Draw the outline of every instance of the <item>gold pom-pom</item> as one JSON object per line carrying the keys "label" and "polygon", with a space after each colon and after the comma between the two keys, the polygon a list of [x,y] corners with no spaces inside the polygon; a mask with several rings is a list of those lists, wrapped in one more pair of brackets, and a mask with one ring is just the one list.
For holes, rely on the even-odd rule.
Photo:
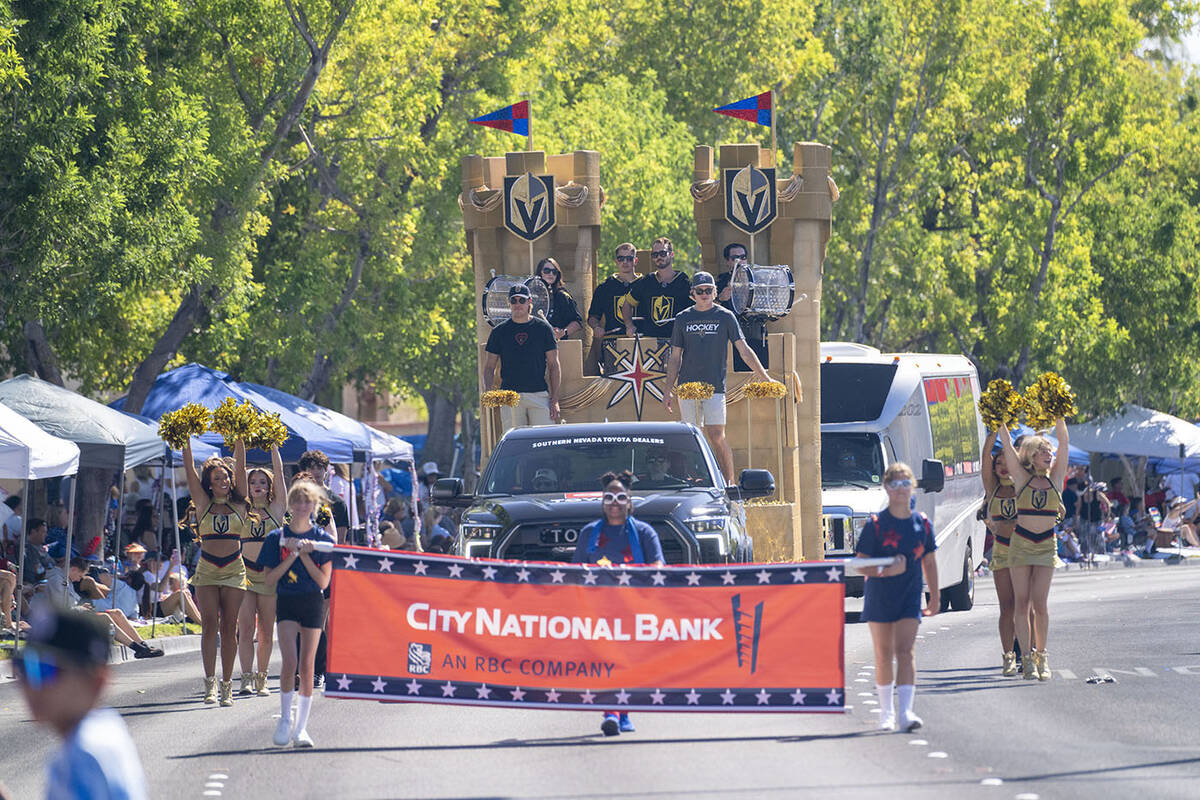
{"label": "gold pom-pom", "polygon": [[997,379],[990,382],[986,390],[981,394],[979,402],[979,413],[988,431],[997,431],[1002,427],[1015,429],[1024,406],[1023,398],[1007,380]]}
{"label": "gold pom-pom", "polygon": [[225,439],[226,445],[231,447],[237,440],[247,440],[256,427],[259,414],[252,404],[244,400],[240,405],[232,398],[227,398],[212,412],[211,430],[220,434]]}
{"label": "gold pom-pom", "polygon": [[1038,430],[1047,429],[1053,426],[1058,418],[1069,418],[1078,413],[1075,403],[1075,396],[1070,387],[1061,376],[1051,371],[1040,374],[1035,382],[1026,389],[1024,396],[1026,418],[1029,425]]}
{"label": "gold pom-pom", "polygon": [[481,397],[481,402],[484,407],[498,407],[502,406],[515,407],[519,401],[519,393],[509,390],[491,390],[483,393]]}
{"label": "gold pom-pom", "polygon": [[757,381],[748,383],[745,387],[745,392],[748,397],[756,399],[779,399],[785,397],[787,393],[786,387],[783,383],[775,381]]}
{"label": "gold pom-pom", "polygon": [[207,408],[196,403],[188,403],[176,411],[164,413],[161,417],[159,423],[159,436],[174,449],[181,449],[190,437],[204,432],[209,427],[210,413]]}
{"label": "gold pom-pom", "polygon": [[246,440],[246,447],[270,451],[274,447],[282,447],[288,437],[288,431],[278,413],[257,414],[253,429]]}
{"label": "gold pom-pom", "polygon": [[676,394],[680,399],[693,400],[707,400],[712,398],[714,393],[714,387],[710,384],[703,382],[688,382],[678,386],[676,390]]}

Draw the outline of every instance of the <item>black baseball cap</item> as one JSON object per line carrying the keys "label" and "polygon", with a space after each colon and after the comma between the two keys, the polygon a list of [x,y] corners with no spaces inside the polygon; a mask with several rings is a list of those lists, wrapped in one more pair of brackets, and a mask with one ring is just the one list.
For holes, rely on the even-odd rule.
{"label": "black baseball cap", "polygon": [[695,288],[703,286],[715,286],[715,281],[711,273],[704,271],[697,271],[693,276],[691,282],[691,287]]}
{"label": "black baseball cap", "polygon": [[37,651],[47,651],[60,658],[66,659],[79,666],[92,667],[107,664],[109,657],[109,624],[98,615],[88,612],[58,609],[44,606],[33,611],[30,620],[30,628],[26,637],[26,646]]}
{"label": "black baseball cap", "polygon": [[517,296],[521,296],[530,297],[531,295],[529,288],[524,283],[517,283],[510,287],[508,291],[508,296],[510,299]]}

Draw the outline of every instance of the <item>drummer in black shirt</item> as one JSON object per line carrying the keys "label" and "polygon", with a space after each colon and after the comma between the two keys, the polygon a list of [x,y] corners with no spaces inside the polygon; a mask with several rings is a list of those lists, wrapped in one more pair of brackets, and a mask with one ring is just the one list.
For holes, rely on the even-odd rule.
{"label": "drummer in black shirt", "polygon": [[623,306],[622,313],[628,336],[641,335],[669,339],[673,331],[673,322],[676,314],[692,305],[690,278],[684,273],[673,270],[673,247],[669,238],[661,237],[652,242],[651,257],[656,272],[638,279],[630,287],[630,300]]}
{"label": "drummer in black shirt", "polygon": [[[729,243],[724,249],[723,253],[725,270],[716,277],[718,300],[721,305],[736,313],[732,300],[732,288],[731,283],[734,269],[741,263],[746,263],[747,251],[745,245],[738,243]],[[746,317],[739,314],[738,320],[748,345],[755,353],[764,367],[768,366],[768,348],[764,339],[765,323],[761,318]],[[735,349],[733,353],[735,372],[749,372],[754,371],[744,361]]]}
{"label": "drummer in black shirt", "polygon": [[593,339],[590,361],[603,371],[603,340],[619,337],[625,333],[625,324],[620,311],[621,307],[627,300],[632,284],[638,277],[636,273],[636,247],[630,242],[619,244],[614,252],[618,271],[596,287],[588,312],[588,325],[592,329]]}
{"label": "drummer in black shirt", "polygon": [[549,310],[546,320],[552,327],[556,340],[565,339],[582,329],[582,319],[575,301],[563,284],[561,269],[557,261],[553,257],[542,259],[537,266],[537,274],[547,286],[549,294]]}

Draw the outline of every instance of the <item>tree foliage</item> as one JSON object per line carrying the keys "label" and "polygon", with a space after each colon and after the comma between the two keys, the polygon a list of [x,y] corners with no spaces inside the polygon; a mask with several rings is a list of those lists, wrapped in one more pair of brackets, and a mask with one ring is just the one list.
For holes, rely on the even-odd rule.
{"label": "tree foliage", "polygon": [[1079,391],[1086,414],[1130,400],[1191,416],[1200,412],[1200,280],[1194,259],[1200,234],[1200,130],[1197,77],[1167,55],[1197,21],[1193,0],[1022,0],[853,2],[694,0],[672,5],[636,0],[616,6],[539,0],[0,0],[0,293],[6,366],[79,381],[88,392],[138,392],[162,368],[193,359],[327,401],[348,381],[461,408],[476,404],[472,279],[456,200],[461,155],[519,149],[520,139],[465,124],[469,117],[531,95],[540,150],[599,149],[606,195],[602,251],[668,234],[687,260],[697,253],[689,193],[693,145],[768,139],[766,130],[710,113],[712,106],[774,88],[781,156],[799,139],[829,143],[841,192],[826,264],[823,317],[826,338],[854,339],[889,349],[965,352],[990,376],[1021,381],[1044,369],[1060,370]]}

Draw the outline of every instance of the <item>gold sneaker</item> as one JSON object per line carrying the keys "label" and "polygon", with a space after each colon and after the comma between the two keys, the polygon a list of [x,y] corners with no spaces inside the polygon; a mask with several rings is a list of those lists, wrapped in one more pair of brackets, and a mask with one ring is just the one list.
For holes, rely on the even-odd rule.
{"label": "gold sneaker", "polygon": [[255,673],[242,673],[240,677],[240,685],[238,694],[242,696],[249,696],[254,694],[254,687]]}
{"label": "gold sneaker", "polygon": [[1016,656],[1014,651],[1005,651],[1002,657],[1002,675],[1006,677],[1011,677],[1017,674]]}
{"label": "gold sneaker", "polygon": [[204,678],[205,685],[204,704],[216,704],[218,699],[217,696],[217,680],[216,676]]}
{"label": "gold sneaker", "polygon": [[1049,667],[1046,652],[1044,650],[1035,652],[1035,664],[1038,681],[1047,681],[1051,679],[1051,671]]}
{"label": "gold sneaker", "polygon": [[1028,680],[1033,680],[1037,679],[1037,675],[1035,663],[1037,655],[1037,651],[1027,651],[1023,654],[1021,666],[1023,679]]}
{"label": "gold sneaker", "polygon": [[220,705],[223,707],[229,707],[233,705],[233,683],[231,679],[227,681],[220,681]]}
{"label": "gold sneaker", "polygon": [[270,694],[267,684],[267,672],[266,671],[255,673],[254,677],[255,693],[259,696],[269,696]]}

